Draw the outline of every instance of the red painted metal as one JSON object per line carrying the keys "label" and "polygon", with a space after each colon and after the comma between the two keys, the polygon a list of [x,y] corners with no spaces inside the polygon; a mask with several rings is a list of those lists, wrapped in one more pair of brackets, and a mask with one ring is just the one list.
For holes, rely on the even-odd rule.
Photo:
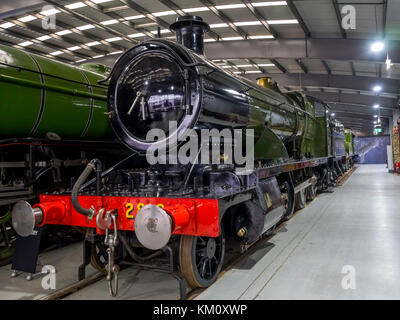
{"label": "red painted metal", "polygon": [[[158,205],[164,209],[172,218],[174,222],[174,228],[173,233],[178,234],[217,237],[219,234],[219,208],[217,199],[207,199],[165,198],[118,197],[108,196],[79,196],[79,201],[82,206],[86,208],[93,206],[97,212],[103,207],[105,211],[112,210],[116,210],[117,214],[117,226],[118,230],[134,231],[134,220],[140,208],[148,204]],[[33,206],[42,208],[44,216],[42,224],[52,224],[76,226],[97,228],[97,232],[103,235],[103,232],[96,227],[96,219],[89,220],[83,215],[74,210],[71,201],[71,197],[67,195],[40,195],[40,203]]]}

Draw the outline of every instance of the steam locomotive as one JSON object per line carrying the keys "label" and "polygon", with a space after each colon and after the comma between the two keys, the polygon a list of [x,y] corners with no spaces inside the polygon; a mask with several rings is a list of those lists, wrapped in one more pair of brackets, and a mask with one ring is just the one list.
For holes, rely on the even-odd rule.
{"label": "steam locomotive", "polygon": [[118,158],[122,149],[120,142],[113,142],[114,137],[106,113],[107,86],[97,83],[107,77],[107,69],[91,64],[78,68],[33,54],[28,53],[12,47],[0,45],[0,164],[0,257],[0,264],[11,259],[13,253],[14,235],[11,226],[11,208],[19,200],[38,201],[38,193],[48,191],[62,191],[71,184],[70,178],[78,175],[91,158],[100,156],[104,162],[109,158]]}
{"label": "steam locomotive", "polygon": [[[203,163],[198,152],[189,163],[169,161],[171,157],[167,156],[167,163],[149,164],[142,160],[124,167],[102,169],[102,161],[93,158],[71,188],[61,192],[45,192],[40,195],[40,202],[32,206],[26,201],[17,202],[12,212],[13,226],[22,237],[32,234],[34,228],[49,224],[76,226],[88,228],[84,248],[84,261],[80,269],[79,277],[84,278],[85,266],[90,263],[106,274],[111,295],[116,296],[119,266],[131,266],[169,272],[184,279],[191,288],[210,286],[218,278],[224,259],[226,239],[230,239],[244,250],[261,237],[270,233],[280,221],[289,219],[296,209],[304,208],[306,202],[314,199],[318,190],[322,191],[334,185],[337,178],[354,164],[355,154],[347,154],[343,126],[330,120],[329,107],[323,101],[309,97],[300,92],[282,93],[269,79],[261,78],[257,84],[226,71],[203,56],[203,36],[210,28],[199,16],[181,16],[169,27],[177,34],[177,43],[163,39],[147,40],[126,51],[117,61],[108,77],[107,114],[115,134],[136,159],[143,159],[150,149],[161,149],[172,141],[178,141],[176,148],[183,144],[188,128],[198,132],[205,129],[229,132],[251,130],[254,159],[251,169],[228,161],[223,146],[237,146],[241,152],[248,147],[247,142],[238,147],[239,136],[223,137],[217,158],[220,162]],[[166,136],[149,141],[147,135],[153,129],[162,129]],[[213,139],[198,140],[199,151],[208,150],[213,146]],[[93,172],[96,177],[86,181]],[[177,124],[171,129],[170,122]],[[72,120],[67,127],[74,126]]]}

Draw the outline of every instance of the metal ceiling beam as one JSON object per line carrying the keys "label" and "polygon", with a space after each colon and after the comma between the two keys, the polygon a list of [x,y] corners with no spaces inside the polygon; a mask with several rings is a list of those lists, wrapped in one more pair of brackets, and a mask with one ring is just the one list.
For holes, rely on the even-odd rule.
{"label": "metal ceiling beam", "polygon": [[386,31],[387,19],[387,15],[388,1],[386,0],[382,0],[384,1],[383,5],[382,28],[382,36],[384,40],[386,37]]}
{"label": "metal ceiling beam", "polygon": [[287,4],[291,11],[298,21],[304,33],[306,38],[311,38],[312,36],[310,31],[305,23],[296,6],[293,0],[286,0]]}
{"label": "metal ceiling beam", "polygon": [[245,39],[247,39],[248,35],[244,30],[239,27],[237,27],[229,17],[221,11],[216,8],[214,3],[210,0],[200,0],[200,2],[210,10],[233,30],[239,35]]}
{"label": "metal ceiling beam", "polygon": [[[400,80],[386,78],[378,79],[380,78],[361,76],[337,75],[315,74],[308,73],[308,74],[293,74],[288,73],[284,74],[275,74],[271,73],[266,75],[270,77],[275,81],[276,81],[283,86],[294,86],[326,88],[349,89],[347,90],[366,91],[371,92],[373,87],[377,84],[382,85],[382,90],[381,94],[384,93],[396,95],[400,95]],[[254,80],[252,75],[248,75],[249,78]],[[375,96],[370,98],[373,100]]]}
{"label": "metal ceiling beam", "polygon": [[[62,47],[50,44],[51,43],[43,43],[43,41],[40,41],[34,38],[29,37],[15,30],[7,29],[0,28],[0,32],[6,34],[16,37],[24,41],[29,41],[40,46],[42,46],[51,50],[61,51],[73,57],[65,57],[65,59],[71,62],[75,62],[74,55],[72,52]],[[85,55],[78,54],[76,55],[80,57],[85,59],[89,56]],[[50,54],[47,52],[42,50],[41,54]],[[18,43],[13,43],[14,45],[18,45]],[[22,48],[26,48],[26,46],[24,47],[21,46]]]}
{"label": "metal ceiling beam", "polygon": [[329,66],[325,60],[323,60],[321,61],[327,73],[330,75],[332,72]]}
{"label": "metal ceiling beam", "polygon": [[338,2],[337,0],[332,0],[332,4],[334,8],[335,13],[338,24],[342,37],[342,38],[346,39],[347,37],[346,31],[343,29],[342,24],[342,18]]}
{"label": "metal ceiling beam", "polygon": [[308,73],[308,69],[304,64],[301,59],[295,59],[295,61],[297,64],[302,70],[306,75]]}
{"label": "metal ceiling beam", "polygon": [[[167,7],[172,10],[178,15],[183,16],[187,14],[182,10],[182,8],[172,1],[170,0],[157,0],[162,3]],[[220,35],[217,33],[213,31],[209,30],[207,33],[210,37],[216,40],[218,40],[220,39]]]}
{"label": "metal ceiling beam", "polygon": [[[102,30],[106,31],[112,35],[120,37],[126,41],[133,43],[137,43],[134,40],[126,36],[124,33],[120,32],[112,27],[106,26],[101,24],[94,19],[88,17],[73,10],[69,9],[65,7],[61,4],[55,1],[51,0],[43,0],[46,2],[52,5],[62,12],[69,14],[86,23],[91,24]],[[105,40],[101,43],[106,42]]]}
{"label": "metal ceiling beam", "polygon": [[276,59],[270,59],[270,60],[282,73],[286,74],[288,72],[286,68],[281,65]]}
{"label": "metal ceiling beam", "polygon": [[350,61],[350,68],[353,76],[356,76],[356,70],[355,72],[354,62],[352,61]]}
{"label": "metal ceiling beam", "polygon": [[[332,102],[328,105],[330,105],[332,111],[337,112],[352,114],[364,115],[370,117],[371,119],[374,118],[374,115],[378,115],[379,112],[377,110],[370,107],[349,104],[343,103],[334,103]],[[380,112],[381,117],[383,117],[388,118],[393,116],[393,111],[388,109],[381,109]]]}
{"label": "metal ceiling beam", "polygon": [[41,9],[43,6],[42,2],[38,4],[36,4],[8,11],[0,13],[0,20],[4,20],[10,18],[26,14],[27,13]]}
{"label": "metal ceiling beam", "polygon": [[257,19],[264,27],[268,32],[274,36],[274,38],[278,38],[279,36],[278,32],[271,26],[267,23],[267,19],[260,13],[260,11],[255,8],[251,2],[251,0],[242,0],[242,2],[248,9]]}
{"label": "metal ceiling beam", "polygon": [[[24,23],[16,19],[7,19],[6,21],[13,23],[19,26],[36,32],[41,35],[47,35],[62,42],[64,44],[71,47],[79,45],[84,49],[92,51],[103,55],[105,51],[97,49],[93,47],[86,46],[83,42],[75,40],[76,39],[71,39],[68,35],[60,36],[55,33],[51,29],[47,30],[38,27],[29,22]],[[38,13],[30,13],[38,19],[42,19],[44,16]],[[80,55],[85,55],[89,58],[93,58],[91,56],[83,53]],[[61,26],[60,21],[56,22]],[[48,42],[44,42],[45,45]]]}
{"label": "metal ceiling beam", "polygon": [[[269,41],[255,40],[246,40],[223,42],[213,42],[205,43],[206,55],[212,59],[270,58],[281,58],[296,59],[303,58],[333,60],[358,61],[371,61],[385,63],[386,59],[386,52],[376,53],[372,53],[369,48],[371,43],[369,39],[337,39],[333,38],[329,39],[320,38],[298,39],[284,39],[281,38]],[[391,51],[391,58],[393,63],[400,63],[400,41],[387,40],[387,44]]]}
{"label": "metal ceiling beam", "polygon": [[308,93],[309,95],[320,99],[324,101],[329,104],[331,103],[344,104],[342,105],[353,106],[368,109],[368,112],[374,111],[377,109],[372,108],[372,105],[376,103],[381,106],[381,112],[385,110],[391,111],[391,110],[398,109],[398,107],[396,99],[383,97],[372,97],[367,95],[363,95],[342,93],[324,92],[325,93],[312,91]]}

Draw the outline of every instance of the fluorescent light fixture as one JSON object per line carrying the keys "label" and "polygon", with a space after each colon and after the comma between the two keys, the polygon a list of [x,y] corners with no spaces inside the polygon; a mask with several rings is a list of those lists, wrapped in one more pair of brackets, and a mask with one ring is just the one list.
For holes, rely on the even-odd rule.
{"label": "fluorescent light fixture", "polygon": [[113,0],[89,0],[92,2],[98,4],[108,2]]}
{"label": "fluorescent light fixture", "polygon": [[28,46],[34,43],[30,41],[26,41],[18,44],[23,47]]}
{"label": "fluorescent light fixture", "polygon": [[252,2],[252,5],[255,7],[272,6],[278,6],[287,5],[287,2],[285,1],[272,1],[270,2]]}
{"label": "fluorescent light fixture", "polygon": [[222,38],[223,41],[227,41],[238,40],[243,40],[243,38],[239,36],[240,37],[226,37]]}
{"label": "fluorescent light fixture", "polygon": [[53,38],[47,35],[45,35],[37,38],[36,39],[40,41],[44,41]]}
{"label": "fluorescent light fixture", "polygon": [[384,42],[380,41],[377,41],[373,43],[372,44],[370,48],[371,51],[377,53],[382,51],[385,47],[385,46]]}
{"label": "fluorescent light fixture", "polygon": [[50,55],[55,56],[59,55],[63,53],[62,51],[56,51],[51,53],[50,54]]}
{"label": "fluorescent light fixture", "polygon": [[286,20],[267,20],[267,23],[271,25],[280,24],[298,24],[298,20],[296,19],[290,19]]}
{"label": "fluorescent light fixture", "polygon": [[27,15],[29,16],[25,16],[18,19],[20,21],[25,23],[26,22],[32,21],[37,19],[37,18],[31,15]]}
{"label": "fluorescent light fixture", "polygon": [[252,65],[250,64],[245,64],[241,65],[236,65],[237,67],[242,68],[248,67],[252,67]]}
{"label": "fluorescent light fixture", "polygon": [[84,45],[90,46],[94,46],[102,44],[98,41],[94,41],[92,42],[87,43]]}
{"label": "fluorescent light fixture", "polygon": [[228,27],[228,24],[226,23],[218,23],[216,24],[210,24],[210,28],[219,28]]}
{"label": "fluorescent light fixture", "polygon": [[208,11],[210,10],[206,7],[196,7],[192,8],[183,9],[181,10],[186,13],[199,12]]}
{"label": "fluorescent light fixture", "polygon": [[326,110],[325,113],[329,113],[329,110]]}
{"label": "fluorescent light fixture", "polygon": [[232,66],[226,65],[222,66],[223,70],[224,69],[232,68]]}
{"label": "fluorescent light fixture", "polygon": [[243,72],[239,71],[235,71],[232,73],[237,74],[241,74]]}
{"label": "fluorescent light fixture", "polygon": [[216,9],[220,10],[229,9],[243,8],[247,7],[243,4],[231,4],[229,5],[219,5],[215,6]]}
{"label": "fluorescent light fixture", "polygon": [[215,42],[216,40],[211,38],[209,39],[204,39],[204,42]]}
{"label": "fluorescent light fixture", "polygon": [[133,38],[144,36],[146,35],[143,33],[134,33],[136,34],[132,34],[128,35],[128,37]]}
{"label": "fluorescent light fixture", "polygon": [[112,20],[108,20],[100,22],[102,25],[109,25],[118,23],[119,21],[115,19],[110,19]]}
{"label": "fluorescent light fixture", "polygon": [[257,35],[255,36],[251,36],[248,38],[253,39],[274,39],[274,36],[272,35]]}
{"label": "fluorescent light fixture", "polygon": [[166,11],[151,13],[155,16],[158,17],[162,16],[175,15],[176,13],[174,11],[170,10],[171,11]]}
{"label": "fluorescent light fixture", "polygon": [[120,37],[115,37],[111,38],[105,39],[105,41],[110,42],[112,42],[122,40],[122,38]]}
{"label": "fluorescent light fixture", "polygon": [[378,116],[379,115],[374,115],[374,118],[377,118]]}
{"label": "fluorescent light fixture", "polygon": [[82,2],[77,2],[75,3],[64,6],[69,9],[75,9],[79,8],[84,7],[87,5]]}
{"label": "fluorescent light fixture", "polygon": [[382,89],[383,88],[379,85],[377,85],[373,87],[373,91],[376,92],[380,92]]}
{"label": "fluorescent light fixture", "polygon": [[82,48],[79,46],[74,46],[72,47],[67,48],[67,50],[72,51],[78,50]]}
{"label": "fluorescent light fixture", "polygon": [[1,23],[0,28],[6,29],[11,27],[15,25],[16,24],[9,22],[7,22],[2,24]]}
{"label": "fluorescent light fixture", "polygon": [[237,26],[250,26],[259,25],[263,24],[259,21],[246,21],[242,22],[235,22],[234,25]]}
{"label": "fluorescent light fixture", "polygon": [[90,24],[87,25],[85,25],[77,27],[77,29],[83,31],[81,30],[86,30],[91,29],[96,27]]}
{"label": "fluorescent light fixture", "polygon": [[143,15],[136,15],[134,16],[130,16],[123,18],[126,20],[132,20],[144,18],[146,17]]}
{"label": "fluorescent light fixture", "polygon": [[83,62],[87,60],[88,59],[83,59],[75,61],[77,63]]}
{"label": "fluorescent light fixture", "polygon": [[46,16],[54,15],[60,12],[60,10],[53,8],[48,10],[42,11],[39,13],[43,15]]}
{"label": "fluorescent light fixture", "polygon": [[375,124],[377,124],[377,121],[372,122]]}
{"label": "fluorescent light fixture", "polygon": [[104,55],[99,55],[91,57],[94,59],[97,58],[104,57]]}
{"label": "fluorescent light fixture", "polygon": [[[161,29],[160,32],[160,34],[172,32],[168,29]],[[159,32],[156,30],[150,32],[153,34],[157,34]]]}
{"label": "fluorescent light fixture", "polygon": [[251,71],[246,71],[246,74],[257,73],[263,73],[259,70],[249,70]]}
{"label": "fluorescent light fixture", "polygon": [[264,64],[256,64],[260,67],[273,67],[276,65],[272,63],[266,63]]}
{"label": "fluorescent light fixture", "polygon": [[379,104],[375,104],[374,103],[373,108],[377,109],[381,106]]}
{"label": "fluorescent light fixture", "polygon": [[331,113],[331,116],[335,116],[335,113]]}
{"label": "fluorescent light fixture", "polygon": [[109,53],[109,55],[112,55],[121,53],[124,51],[116,51]]}
{"label": "fluorescent light fixture", "polygon": [[54,34],[61,36],[72,33],[72,31],[68,30],[63,30],[58,32],[57,32]]}

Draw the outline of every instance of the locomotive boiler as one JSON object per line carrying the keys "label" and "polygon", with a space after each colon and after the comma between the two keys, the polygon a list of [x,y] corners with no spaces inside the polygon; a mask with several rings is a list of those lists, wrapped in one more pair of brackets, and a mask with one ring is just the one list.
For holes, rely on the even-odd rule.
{"label": "locomotive boiler", "polygon": [[[190,287],[207,287],[217,279],[224,259],[225,239],[230,238],[244,250],[263,235],[270,234],[279,222],[292,216],[295,208],[301,208],[315,197],[317,190],[332,186],[332,173],[338,161],[344,161],[342,156],[332,154],[331,132],[335,131],[326,112],[326,105],[322,102],[322,114],[316,114],[316,102],[297,92],[283,94],[266,79],[260,79],[259,85],[227,72],[203,56],[203,38],[209,27],[200,17],[182,16],[170,27],[177,35],[177,43],[161,39],[147,40],[126,51],[116,62],[110,74],[107,100],[108,114],[113,130],[122,143],[137,157],[142,157],[151,148],[159,147],[162,151],[166,141],[182,141],[188,129],[246,130],[253,129],[255,167],[241,171],[241,165],[226,161],[226,156],[221,149],[218,163],[200,163],[198,154],[192,163],[151,164],[101,172],[99,159],[92,160],[72,187],[63,193],[41,193],[39,202],[33,206],[21,201],[13,208],[13,225],[21,235],[29,235],[35,226],[50,224],[72,225],[88,228],[84,254],[84,262],[80,269],[80,278],[84,277],[84,268],[90,262],[106,274],[111,295],[116,295],[119,265],[127,265],[139,268],[156,268],[150,262],[153,258],[164,259],[169,271],[182,276]],[[147,138],[149,130],[159,128],[166,133],[164,137],[150,142]],[[96,170],[96,187],[85,181]],[[238,144],[235,139],[224,139],[222,144]],[[205,141],[206,145],[211,146],[213,141]],[[170,127],[171,122],[176,123],[176,127]]]}

